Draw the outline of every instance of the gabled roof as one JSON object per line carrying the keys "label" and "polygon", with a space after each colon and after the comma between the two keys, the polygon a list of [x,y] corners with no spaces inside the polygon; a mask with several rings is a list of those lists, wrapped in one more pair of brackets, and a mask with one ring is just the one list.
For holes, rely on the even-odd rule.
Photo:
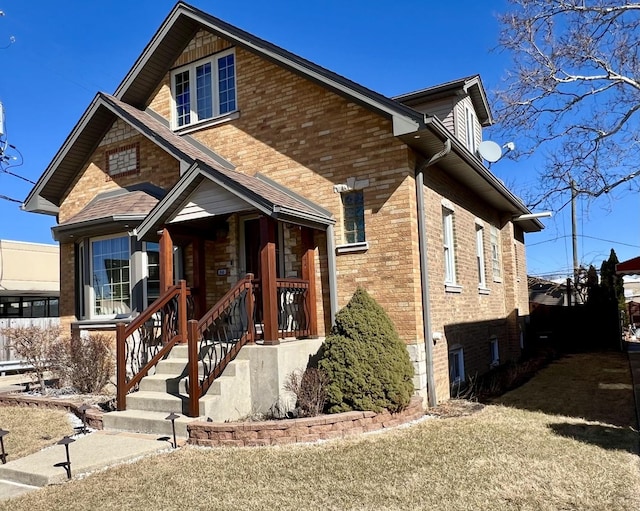
{"label": "gabled roof", "polygon": [[226,172],[212,167],[201,161],[197,161],[183,175],[172,189],[154,208],[136,230],[139,239],[153,238],[156,232],[178,212],[189,200],[200,184],[206,181],[210,182],[245,202],[249,209],[256,209],[268,216],[281,221],[318,228],[323,228],[335,222],[330,212],[306,200],[261,176],[251,176],[235,172]]}
{"label": "gabled roof", "polygon": [[[231,172],[232,165],[188,136],[173,133],[165,120],[149,111],[144,111],[153,92],[198,30],[204,29],[308,79],[391,120],[394,135],[422,155],[428,158],[442,150],[442,141],[451,140],[452,152],[438,163],[441,168],[482,196],[493,206],[516,216],[531,212],[434,117],[427,116],[398,101],[386,97],[283,49],[224,22],[183,2],[178,2],[161,26],[116,91],[115,96],[100,93],[94,99],[26,199],[22,209],[56,215],[61,201],[76,174],[94,151],[116,118],[121,118],[178,159],[183,169],[198,160],[219,172],[226,170],[237,176],[241,173]],[[466,86],[471,94],[485,94],[477,77],[471,77],[413,94],[444,92],[450,88]],[[526,231],[540,231],[543,226],[536,218],[519,224]]]}
{"label": "gabled roof", "polygon": [[411,132],[423,125],[424,116],[412,109],[286,50],[223,21],[184,2],[178,2],[144,50],[130,71],[116,90],[115,96],[125,102],[145,109],[154,90],[199,29],[204,29],[217,35],[234,44],[320,84],[349,99],[392,119],[395,135]]}
{"label": "gabled roof", "polygon": [[56,214],[62,198],[74,179],[78,171],[85,163],[116,119],[121,119],[187,166],[192,164],[196,159],[200,159],[216,167],[234,169],[233,165],[189,136],[178,136],[170,129],[167,121],[151,111],[143,112],[107,94],[98,93],[24,202],[22,209],[44,213]]}
{"label": "gabled roof", "polygon": [[446,97],[462,94],[468,94],[472,102],[480,123],[484,126],[493,125],[493,121],[485,90],[479,75],[474,75],[455,80],[442,84],[407,93],[393,97],[393,99],[409,106],[416,105]]}

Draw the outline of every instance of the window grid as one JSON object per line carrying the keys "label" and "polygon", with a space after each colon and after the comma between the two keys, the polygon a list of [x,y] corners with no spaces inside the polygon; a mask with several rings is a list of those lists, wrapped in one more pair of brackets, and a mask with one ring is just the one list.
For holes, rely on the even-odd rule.
{"label": "window grid", "polygon": [[453,215],[453,211],[443,208],[443,245],[445,269],[445,283],[455,284],[456,282],[455,253],[454,240]]}
{"label": "window grid", "polygon": [[[222,54],[213,56],[204,61],[190,64],[173,72],[172,77],[173,96],[175,104],[174,117],[175,127],[180,128],[237,110],[236,95],[235,70],[235,54],[231,51],[227,51]],[[217,72],[217,79],[213,74]]]}
{"label": "window grid", "polygon": [[235,74],[234,55],[230,54],[218,60],[219,97],[220,109],[220,114],[231,112],[236,109],[236,104],[235,100],[236,96],[235,89]]}
{"label": "window grid", "polygon": [[466,141],[469,151],[475,154],[477,149],[476,145],[475,128],[475,117],[471,109],[467,107],[465,108],[466,114]]}
{"label": "window grid", "polygon": [[346,242],[352,244],[365,242],[364,201],[363,192],[361,191],[355,191],[343,193],[342,197],[344,216],[344,234]]}

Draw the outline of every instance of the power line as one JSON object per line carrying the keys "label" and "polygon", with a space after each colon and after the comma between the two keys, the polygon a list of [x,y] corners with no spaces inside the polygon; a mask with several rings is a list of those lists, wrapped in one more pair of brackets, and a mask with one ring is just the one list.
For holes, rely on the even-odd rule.
{"label": "power line", "polygon": [[[626,246],[633,248],[640,248],[640,245],[636,245],[618,241],[612,240],[586,235],[577,234],[582,238],[586,238],[604,242],[611,243],[619,245]],[[530,247],[538,245],[557,241],[561,239],[565,239],[571,237],[571,235],[559,235],[559,236],[549,239],[534,243],[527,243],[526,246]]]}

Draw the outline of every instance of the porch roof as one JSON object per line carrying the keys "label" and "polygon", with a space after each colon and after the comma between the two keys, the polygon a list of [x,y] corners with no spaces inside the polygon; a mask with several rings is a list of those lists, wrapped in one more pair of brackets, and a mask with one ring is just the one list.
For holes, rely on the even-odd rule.
{"label": "porch roof", "polygon": [[127,229],[131,230],[143,220],[158,202],[158,197],[153,195],[150,191],[118,189],[113,191],[100,194],[79,212],[68,220],[52,228],[55,241],[64,242],[75,238],[89,235],[93,236],[110,233],[115,229]]}
{"label": "porch roof", "polygon": [[194,163],[160,202],[153,209],[136,230],[138,239],[155,239],[157,231],[173,219],[188,205],[199,187],[204,183],[212,184],[220,193],[233,198],[229,210],[217,209],[213,211],[195,205],[202,213],[201,217],[244,211],[256,210],[276,220],[314,228],[323,229],[335,222],[330,212],[318,206],[280,185],[261,175],[250,176],[237,172],[228,173],[212,167],[199,160]]}

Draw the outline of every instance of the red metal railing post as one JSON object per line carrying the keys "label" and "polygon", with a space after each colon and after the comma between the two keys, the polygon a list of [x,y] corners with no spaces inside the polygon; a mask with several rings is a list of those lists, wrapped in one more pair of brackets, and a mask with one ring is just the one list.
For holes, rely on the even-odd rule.
{"label": "red metal railing post", "polygon": [[253,280],[254,276],[251,272],[245,276],[247,283],[246,311],[247,313],[247,331],[248,337],[247,344],[255,344],[255,329],[254,306],[255,302],[254,299],[254,295]]}
{"label": "red metal railing post", "polygon": [[126,339],[125,328],[126,328],[124,323],[118,323],[116,326],[116,369],[117,391],[117,410],[121,411],[126,409],[126,396],[127,392],[126,385],[126,356],[125,343]]}
{"label": "red metal railing post", "polygon": [[194,417],[199,417],[199,412],[200,384],[198,373],[199,360],[198,351],[199,338],[198,323],[196,320],[189,320],[187,329],[188,331],[188,343],[189,365],[188,373],[189,381],[189,416]]}
{"label": "red metal railing post", "polygon": [[183,344],[187,342],[187,294],[186,281],[181,279],[179,283],[180,287],[180,293],[178,299],[178,331],[180,338],[179,342]]}

